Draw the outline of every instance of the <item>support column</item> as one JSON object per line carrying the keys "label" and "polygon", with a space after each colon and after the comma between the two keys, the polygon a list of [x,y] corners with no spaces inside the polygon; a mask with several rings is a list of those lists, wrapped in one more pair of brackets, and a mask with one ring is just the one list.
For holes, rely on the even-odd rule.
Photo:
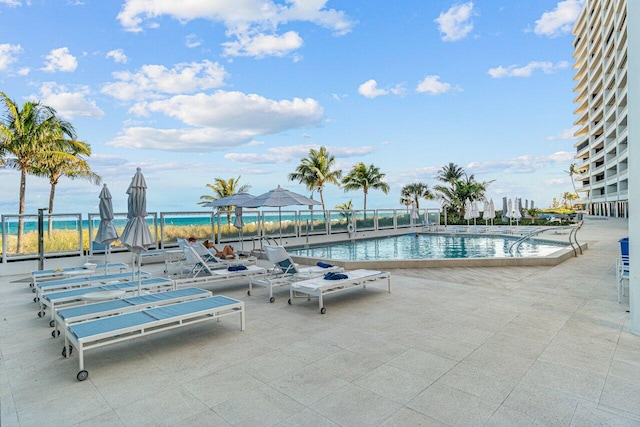
{"label": "support column", "polygon": [[[640,54],[640,1],[634,0],[627,0],[627,15],[628,47],[627,51],[628,59],[627,85],[628,91],[628,115],[629,187],[629,241],[630,275],[629,282],[630,328],[632,333],[640,335],[640,211],[637,206],[640,199]],[[638,260],[634,258],[639,253]]]}

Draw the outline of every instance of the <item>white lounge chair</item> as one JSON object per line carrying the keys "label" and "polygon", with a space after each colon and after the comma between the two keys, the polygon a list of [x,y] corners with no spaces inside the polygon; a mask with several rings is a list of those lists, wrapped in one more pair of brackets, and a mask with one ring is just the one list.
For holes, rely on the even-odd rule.
{"label": "white lounge chair", "polygon": [[616,266],[617,288],[618,302],[620,303],[625,295],[625,281],[628,286],[629,280],[629,267],[630,267],[628,255],[622,255],[616,259]]}
{"label": "white lounge chair", "polygon": [[250,279],[248,293],[249,297],[253,291],[253,285],[263,286],[268,288],[268,297],[270,302],[274,303],[273,290],[274,287],[286,286],[296,281],[304,280],[324,275],[325,273],[343,271],[343,268],[323,263],[320,265],[301,268],[295,263],[283,246],[265,245],[264,247],[268,260],[273,263],[273,267],[269,270],[269,274],[262,277],[254,277]]}
{"label": "white lounge chair", "polygon": [[32,280],[30,283],[30,287],[34,288],[37,284],[42,282],[66,278],[77,277],[84,277],[92,275],[97,272],[101,274],[108,274],[111,272],[123,272],[128,270],[128,265],[124,263],[112,263],[107,264],[87,263],[80,266],[52,269],[31,271]]}
{"label": "white lounge chair", "polygon": [[[45,294],[41,301],[43,306],[51,308],[51,315],[50,326],[54,326],[56,310],[62,307],[73,306],[86,303],[93,300],[114,299],[119,296],[123,296],[127,294],[131,294],[138,291],[138,282],[129,280],[120,282],[88,287],[79,288]],[[155,292],[174,289],[176,285],[174,280],[159,277],[140,280],[140,289],[145,292]],[[44,309],[38,313],[39,318],[45,315]]]}
{"label": "white lounge chair", "polygon": [[79,361],[79,371],[75,377],[82,382],[88,378],[88,371],[84,369],[84,352],[90,350],[111,344],[197,323],[208,320],[212,320],[234,314],[239,314],[241,331],[245,331],[245,319],[244,302],[220,295],[211,297],[161,306],[149,309],[120,314],[70,325],[64,329],[65,346],[62,351],[63,357],[70,357],[73,347],[77,350]]}
{"label": "white lounge chair", "polygon": [[390,279],[390,273],[381,271],[360,269],[337,274],[342,274],[347,277],[339,280],[328,280],[323,277],[319,277],[312,279],[291,283],[290,288],[290,298],[288,303],[292,305],[294,298],[301,298],[318,297],[320,313],[323,314],[327,311],[323,304],[323,296],[335,293],[342,292],[355,287],[366,287],[366,285],[380,280],[386,280],[389,294],[391,292]]}
{"label": "white lounge chair", "polygon": [[54,323],[55,330],[51,332],[53,337],[58,337],[60,329],[65,330],[69,325],[81,322],[115,315],[133,311],[137,311],[154,307],[208,297],[212,296],[212,292],[207,290],[194,287],[185,288],[153,293],[125,298],[87,304],[55,310]]}
{"label": "white lounge chair", "polygon": [[233,266],[245,265],[245,263],[251,263],[255,264],[255,256],[253,259],[241,260],[219,260],[214,257],[208,261],[202,258],[198,253],[194,246],[188,245],[183,248],[185,259],[185,265],[189,267],[190,271],[186,276],[190,278],[197,277],[204,272],[210,276],[214,276],[214,272],[217,269],[227,269]]}
{"label": "white lounge chair", "polygon": [[225,259],[220,258],[215,256],[215,253],[201,243],[197,242],[190,245],[202,259],[208,263],[211,267],[216,268],[224,268],[230,265],[238,265],[255,264],[257,259],[253,256],[241,258]]}
{"label": "white lounge chair", "polygon": [[94,286],[111,282],[133,280],[137,280],[138,275],[142,278],[149,278],[152,274],[142,271],[140,273],[136,272],[130,272],[107,274],[79,277],[57,280],[53,280],[37,284],[33,289],[36,294],[34,298],[34,302],[40,302],[40,309],[39,316],[41,316],[40,312],[44,311],[42,300],[43,296],[48,293],[60,291],[66,289],[78,288]]}

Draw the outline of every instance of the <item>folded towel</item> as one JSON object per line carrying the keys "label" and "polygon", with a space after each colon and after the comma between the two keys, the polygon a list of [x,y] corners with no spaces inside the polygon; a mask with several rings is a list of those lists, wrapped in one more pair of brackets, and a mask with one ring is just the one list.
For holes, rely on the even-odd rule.
{"label": "folded towel", "polygon": [[347,279],[348,277],[346,274],[331,272],[324,274],[324,279],[327,280],[338,280]]}
{"label": "folded towel", "polygon": [[243,265],[237,265],[235,266],[230,266],[228,267],[228,271],[232,271],[230,272],[236,271],[240,271],[247,270],[247,267]]}
{"label": "folded towel", "polygon": [[333,265],[323,262],[317,262],[317,266],[321,267],[322,268],[328,268],[333,267]]}

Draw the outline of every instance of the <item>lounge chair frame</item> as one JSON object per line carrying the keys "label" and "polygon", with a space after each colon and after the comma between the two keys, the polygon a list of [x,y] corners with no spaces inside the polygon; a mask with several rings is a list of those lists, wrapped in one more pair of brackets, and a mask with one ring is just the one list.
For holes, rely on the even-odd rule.
{"label": "lounge chair frame", "polygon": [[59,331],[63,330],[72,324],[129,312],[142,310],[164,305],[188,301],[196,299],[209,297],[214,294],[210,291],[194,287],[186,287],[188,288],[177,289],[120,299],[99,302],[57,309],[54,316],[55,324],[52,333],[53,338],[59,336]]}
{"label": "lounge chair frame", "polygon": [[292,283],[290,287],[290,297],[288,303],[291,305],[296,298],[303,298],[318,297],[319,310],[320,314],[325,314],[326,310],[323,303],[323,297],[331,294],[343,292],[353,288],[361,287],[365,289],[368,284],[378,281],[386,280],[389,294],[391,291],[390,273],[381,271],[360,269],[342,273],[348,276],[346,279],[334,280],[326,280],[323,278],[316,278]]}
{"label": "lounge chair frame", "polygon": [[85,266],[68,267],[60,269],[56,269],[36,270],[31,272],[32,279],[29,285],[31,288],[35,288],[38,283],[46,282],[54,280],[58,280],[66,278],[77,277],[90,276],[97,273],[102,274],[108,274],[111,272],[117,272],[121,273],[127,271],[129,267],[126,263],[110,263],[108,264],[95,264],[95,268],[88,268]]}
{"label": "lounge chair frame", "polygon": [[295,263],[283,246],[265,245],[264,247],[267,258],[273,263],[273,267],[269,271],[268,275],[264,277],[254,277],[249,280],[249,289],[247,293],[251,297],[254,285],[265,287],[268,289],[268,299],[271,303],[275,302],[275,298],[273,294],[274,287],[288,286],[292,283],[298,281],[306,280],[321,276],[328,272],[340,272],[344,270],[342,267],[334,266],[328,268],[324,268],[317,266],[313,266],[301,268]]}
{"label": "lounge chair frame", "polygon": [[84,352],[112,344],[209,320],[216,320],[232,314],[240,314],[240,330],[245,331],[245,313],[244,302],[220,295],[210,297],[191,301],[177,303],[135,312],[121,314],[71,325],[65,328],[64,335],[65,343],[62,353],[63,357],[70,357],[72,348],[77,350],[79,361],[79,371],[76,377],[80,382],[88,379],[88,372],[84,368]]}

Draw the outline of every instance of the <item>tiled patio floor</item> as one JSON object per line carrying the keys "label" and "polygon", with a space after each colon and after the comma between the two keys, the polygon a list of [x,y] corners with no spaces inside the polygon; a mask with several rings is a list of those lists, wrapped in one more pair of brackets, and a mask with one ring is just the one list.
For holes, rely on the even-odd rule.
{"label": "tiled patio floor", "polygon": [[[619,238],[627,235],[627,222],[619,219],[601,220],[589,219],[579,234],[579,240],[590,245],[583,255],[555,267],[526,267],[392,270],[392,293],[377,285],[326,298],[327,314],[319,315],[316,301],[287,304],[288,293],[282,288],[276,291],[276,303],[270,304],[262,287],[248,298],[246,285],[218,285],[210,289],[246,302],[247,331],[240,333],[237,319],[229,317],[218,323],[208,322],[91,351],[84,356],[90,379],[77,382],[77,358],[61,358],[62,340],[51,338],[48,322],[35,316],[36,308],[24,276],[0,277],[0,404],[1,426],[171,426],[278,425],[282,426],[549,425],[640,425],[640,337],[628,333],[628,305],[617,303],[614,268]],[[161,271],[160,264],[148,267]]]}

